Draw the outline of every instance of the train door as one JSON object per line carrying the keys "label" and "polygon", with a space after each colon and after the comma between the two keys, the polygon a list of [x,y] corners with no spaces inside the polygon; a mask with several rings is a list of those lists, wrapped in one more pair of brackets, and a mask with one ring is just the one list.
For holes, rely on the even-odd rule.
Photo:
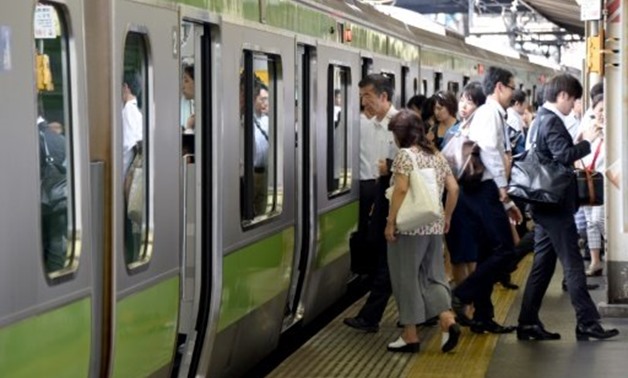
{"label": "train door", "polygon": [[98,200],[90,191],[90,170],[85,76],[83,1],[79,0],[61,1],[14,1],[0,3],[0,114],[4,135],[0,139],[2,183],[0,189],[0,377],[65,376],[97,375],[99,370],[99,355],[94,344],[99,343],[97,306],[94,296],[93,260],[100,245],[93,230],[103,224],[98,217]]}
{"label": "train door", "polygon": [[215,206],[218,247],[223,261],[220,267],[221,297],[214,347],[211,356],[199,369],[199,373],[219,376],[235,376],[243,374],[246,367],[241,361],[254,363],[276,348],[282,330],[291,283],[297,220],[295,164],[297,159],[295,147],[295,94],[294,89],[296,48],[293,35],[247,25],[242,25],[223,19],[217,32],[217,39],[220,43],[219,78],[220,95],[215,98],[221,112],[216,151],[217,200]]}
{"label": "train door", "polygon": [[180,269],[180,182],[181,136],[177,106],[179,99],[179,21],[177,12],[171,8],[118,0],[114,5],[115,12],[112,23],[113,39],[112,117],[113,121],[112,220],[114,285],[112,376],[117,377],[167,375],[170,371],[173,359],[179,306]]}
{"label": "train door", "polygon": [[350,260],[348,244],[349,236],[357,224],[358,210],[358,161],[357,157],[358,147],[359,107],[358,84],[361,78],[362,68],[359,53],[344,46],[340,48],[320,42],[317,46],[317,87],[316,108],[313,112],[316,118],[316,138],[315,143],[317,162],[315,166],[316,186],[316,200],[317,246],[312,255],[311,267],[304,296],[305,309],[304,322],[308,322],[344,294],[350,274]]}
{"label": "train door", "polygon": [[314,46],[302,43],[297,43],[295,81],[295,93],[296,149],[296,161],[294,175],[296,179],[295,186],[297,210],[295,248],[291,282],[283,328],[284,331],[299,321],[303,315],[304,310],[302,298],[311,261],[311,256],[315,248],[317,229],[315,214],[316,205],[314,165],[316,160],[314,148],[316,135],[314,125],[313,111],[316,107],[315,97],[316,77],[316,50]]}
{"label": "train door", "polygon": [[[211,27],[209,23],[186,18],[187,12],[183,7],[179,36],[180,44],[181,89],[180,100],[180,124],[182,148],[181,165],[182,179],[181,203],[182,215],[181,232],[182,238],[181,253],[181,290],[176,358],[172,376],[184,377],[196,371],[203,354],[208,357],[213,342],[212,331],[217,313],[218,304],[212,291],[217,288],[215,271],[218,265],[217,249],[213,247],[214,238],[213,217],[213,138],[213,115],[217,112],[212,107],[214,73],[212,60],[214,43],[212,39]],[[189,12],[195,16],[199,12]]]}

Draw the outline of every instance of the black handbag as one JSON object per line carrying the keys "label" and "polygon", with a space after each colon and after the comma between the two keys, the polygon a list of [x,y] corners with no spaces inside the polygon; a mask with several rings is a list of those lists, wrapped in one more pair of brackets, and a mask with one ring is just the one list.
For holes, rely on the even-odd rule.
{"label": "black handbag", "polygon": [[584,169],[580,169],[576,170],[577,189],[578,199],[578,204],[582,206],[598,206],[604,204],[604,174],[594,170],[595,164],[599,155],[603,142],[600,142],[594,154],[593,160],[589,166]]}
{"label": "black handbag", "polygon": [[562,204],[569,186],[573,183],[574,177],[574,173],[573,169],[565,166],[553,160],[547,159],[542,159],[537,151],[534,145],[522,160],[514,162],[511,173],[511,177],[508,192],[509,196],[527,203],[539,205],[558,205]]}
{"label": "black handbag", "polygon": [[45,155],[41,173],[41,203],[42,215],[45,216],[62,211],[67,211],[67,199],[68,195],[67,186],[67,178],[64,170],[60,169],[50,154],[45,136],[42,132],[40,136],[44,147]]}

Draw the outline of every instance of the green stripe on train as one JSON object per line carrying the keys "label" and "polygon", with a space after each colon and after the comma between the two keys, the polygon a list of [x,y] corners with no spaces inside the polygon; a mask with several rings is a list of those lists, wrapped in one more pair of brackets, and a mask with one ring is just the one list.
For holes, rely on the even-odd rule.
{"label": "green stripe on train", "polygon": [[126,297],[118,302],[116,309],[115,349],[113,377],[146,377],[167,365],[172,359],[177,327],[177,318],[179,307],[179,275]]}
{"label": "green stripe on train", "polygon": [[329,264],[349,251],[349,236],[356,226],[358,217],[358,202],[355,201],[344,206],[323,214],[319,217],[318,238],[317,243],[319,247],[316,260],[314,267],[318,269]]}
{"label": "green stripe on train", "polygon": [[22,378],[43,377],[86,377],[88,373],[90,357],[91,329],[91,298],[85,298],[56,309],[27,318],[0,330],[0,377]]}
{"label": "green stripe on train", "polygon": [[233,252],[223,258],[223,288],[218,331],[221,331],[238,320],[283,292],[288,290],[291,278],[294,249],[294,228],[292,227],[267,238]]}

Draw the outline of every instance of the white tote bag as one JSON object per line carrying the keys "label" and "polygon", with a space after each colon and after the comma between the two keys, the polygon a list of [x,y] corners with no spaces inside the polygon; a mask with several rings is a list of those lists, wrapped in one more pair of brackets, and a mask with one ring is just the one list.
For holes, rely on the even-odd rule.
{"label": "white tote bag", "polygon": [[[409,178],[409,188],[397,214],[396,223],[397,230],[402,232],[413,231],[420,227],[431,223],[441,218],[438,189],[436,179],[436,172],[434,168],[427,168],[419,169],[417,163],[415,155],[410,149],[403,149],[411,156],[413,163],[413,169],[410,173]],[[386,197],[391,200],[394,189],[394,184],[386,191]]]}

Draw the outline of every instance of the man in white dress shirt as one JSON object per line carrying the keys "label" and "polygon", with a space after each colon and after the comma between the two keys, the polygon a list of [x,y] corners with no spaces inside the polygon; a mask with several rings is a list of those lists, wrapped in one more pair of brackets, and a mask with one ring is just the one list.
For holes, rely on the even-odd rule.
{"label": "man in white dress shirt", "polygon": [[[504,327],[494,321],[494,312],[491,296],[494,284],[500,277],[500,273],[506,271],[514,258],[514,245],[508,215],[518,223],[521,219],[521,213],[507,195],[508,182],[505,163],[505,138],[504,133],[506,109],[510,104],[513,93],[516,89],[514,77],[510,71],[496,67],[490,67],[484,79],[483,84],[487,99],[485,104],[476,110],[474,117],[469,127],[469,139],[476,142],[480,149],[480,157],[485,169],[481,183],[471,188],[466,188],[463,182],[461,188],[463,193],[469,200],[469,214],[467,226],[474,230],[477,236],[475,242],[479,252],[477,269],[453,290],[453,306],[461,323],[471,323],[471,330],[476,333],[508,333],[514,331],[515,327]],[[464,314],[464,305],[473,303],[475,307],[473,322]]]}
{"label": "man in white dress shirt", "polygon": [[[386,256],[387,250],[383,232],[388,212],[388,201],[383,197],[390,180],[388,164],[392,161],[397,150],[392,133],[388,129],[389,120],[398,112],[391,103],[393,96],[393,87],[391,81],[383,75],[372,74],[367,76],[359,83],[361,103],[363,107],[360,126],[360,196],[358,232],[351,237],[362,241],[351,243],[351,265],[354,272],[363,269],[373,274],[369,297],[357,316],[344,319],[346,325],[365,332],[377,332],[385,309],[392,292]],[[371,210],[373,214],[369,225]]]}
{"label": "man in white dress shirt", "polygon": [[123,141],[123,171],[125,175],[134,157],[135,153],[134,148],[138,142],[142,141],[143,137],[143,116],[138,106],[137,98],[141,91],[141,78],[138,73],[132,72],[125,73],[124,80],[122,87],[122,100],[124,104],[122,111]]}

